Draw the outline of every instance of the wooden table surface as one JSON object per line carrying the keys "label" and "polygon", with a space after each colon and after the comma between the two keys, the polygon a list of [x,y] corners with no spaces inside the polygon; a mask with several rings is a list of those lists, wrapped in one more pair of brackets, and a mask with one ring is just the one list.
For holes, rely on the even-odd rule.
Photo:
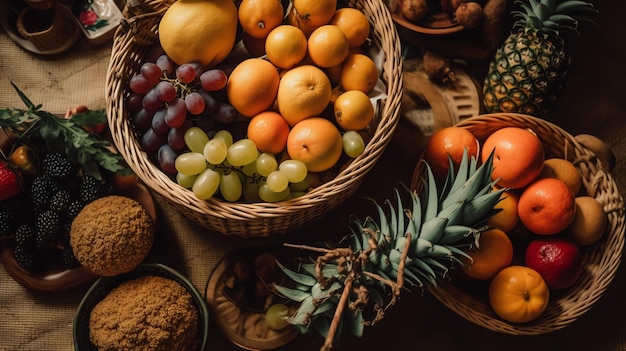
{"label": "wooden table surface", "polygon": [[[403,295],[397,306],[392,307],[379,325],[366,329],[364,337],[358,339],[343,335],[339,350],[376,350],[401,346],[409,350],[626,350],[626,298],[626,283],[623,264],[611,285],[596,305],[584,316],[561,331],[539,336],[511,336],[495,333],[474,325],[449,311],[431,296],[417,292]],[[606,140],[616,154],[618,162],[613,174],[623,195],[626,188],[626,91],[622,66],[626,59],[626,48],[622,45],[626,27],[618,25],[626,8],[623,2],[605,2],[596,6],[600,9],[597,26],[585,26],[581,37],[573,38],[571,70],[564,94],[552,121],[572,134],[589,133]],[[189,222],[162,199],[155,197],[161,224],[154,257],[186,274],[203,292],[211,271],[222,256],[234,249],[250,245],[310,238],[325,232],[339,232],[345,223],[348,214],[362,207],[363,196],[370,196],[380,201],[393,196],[392,188],[399,181],[409,182],[413,167],[419,156],[419,144],[410,128],[400,128],[396,134],[381,160],[367,177],[359,192],[344,205],[319,222],[296,232],[266,240],[239,239],[208,231]],[[0,32],[0,108],[23,106],[8,83],[13,80],[37,103],[43,103],[46,109],[53,112],[62,112],[76,104],[85,104],[91,108],[104,108],[104,81],[110,50],[109,44],[94,47],[82,38],[74,48],[65,54],[53,57],[39,57],[24,51],[15,45],[4,32]],[[88,287],[84,286],[57,293],[36,292],[23,288],[0,269],[0,350],[73,350],[72,325],[75,310]],[[323,341],[304,334],[280,350],[318,350]],[[208,350],[240,350],[212,327]]]}

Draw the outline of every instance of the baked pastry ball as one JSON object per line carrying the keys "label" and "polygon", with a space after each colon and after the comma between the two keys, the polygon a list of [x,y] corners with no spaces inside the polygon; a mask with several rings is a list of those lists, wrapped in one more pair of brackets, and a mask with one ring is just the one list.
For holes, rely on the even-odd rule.
{"label": "baked pastry ball", "polygon": [[145,208],[135,200],[124,196],[110,195],[93,201],[85,206],[72,222],[70,233],[70,244],[75,256],[82,266],[96,275],[107,276],[114,276],[131,271],[143,261],[151,249],[154,241],[154,229],[152,219]]}

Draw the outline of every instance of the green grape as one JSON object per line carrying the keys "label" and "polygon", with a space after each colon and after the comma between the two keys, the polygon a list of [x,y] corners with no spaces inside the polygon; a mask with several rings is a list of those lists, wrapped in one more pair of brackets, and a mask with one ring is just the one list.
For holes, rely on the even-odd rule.
{"label": "green grape", "polygon": [[258,174],[257,170],[257,166],[256,162],[252,162],[242,167],[241,170],[243,174],[249,177],[252,177]]}
{"label": "green grape", "polygon": [[354,131],[347,131],[342,135],[343,143],[343,149],[345,154],[351,158],[355,158],[362,154],[365,148],[364,141],[362,137],[358,132]]}
{"label": "green grape", "polygon": [[281,330],[285,328],[291,324],[288,321],[289,313],[290,313],[289,309],[286,305],[279,303],[270,306],[267,310],[265,314],[265,320],[268,328],[276,331]]}
{"label": "green grape", "polygon": [[266,183],[269,189],[274,192],[279,193],[289,186],[289,180],[287,175],[284,171],[277,170],[270,173],[266,178]]}
{"label": "green grape", "polygon": [[246,202],[251,203],[262,202],[262,201],[259,195],[259,183],[257,182],[252,182],[248,180],[243,183],[243,197]]}
{"label": "green grape", "polygon": [[290,190],[288,186],[282,191],[277,193],[269,189],[268,185],[263,181],[259,186],[259,191],[258,189],[259,196],[262,201],[269,202],[277,202],[285,200],[290,196]]}
{"label": "green grape", "polygon": [[233,202],[237,201],[241,197],[243,188],[241,181],[239,177],[235,171],[231,171],[221,175],[220,180],[219,188],[222,196],[226,201]]}
{"label": "green grape", "polygon": [[228,162],[233,166],[244,166],[250,163],[255,161],[258,155],[258,151],[255,144],[252,140],[248,139],[240,139],[228,147],[227,158]]}
{"label": "green grape", "polygon": [[272,172],[276,170],[278,166],[277,160],[273,154],[264,152],[259,155],[256,161],[256,168],[258,173],[262,176],[266,177]]}
{"label": "green grape", "polygon": [[211,198],[216,192],[220,185],[220,179],[221,177],[219,173],[212,169],[208,168],[199,174],[192,187],[192,191],[197,198],[204,200]]}
{"label": "green grape", "polygon": [[187,175],[196,175],[201,173],[207,168],[207,164],[204,156],[202,153],[192,152],[186,152],[176,157],[175,163],[175,167],[178,172]]}
{"label": "green grape", "polygon": [[221,164],[226,158],[227,152],[227,146],[223,139],[219,138],[213,138],[206,143],[204,147],[203,152],[205,158],[208,163],[215,165]]}
{"label": "green grape", "polygon": [[214,139],[217,138],[222,139],[228,147],[233,144],[234,139],[230,131],[226,130],[218,130],[213,137]]}
{"label": "green grape", "polygon": [[311,186],[312,182],[312,176],[309,172],[302,181],[296,183],[292,183],[290,184],[290,188],[292,192],[307,192]]}
{"label": "green grape", "polygon": [[185,188],[190,189],[195,181],[197,177],[197,175],[188,175],[181,173],[177,173],[176,176],[176,180],[179,185]]}
{"label": "green grape", "polygon": [[292,191],[290,194],[289,199],[292,199],[303,196],[307,194],[308,193],[304,191],[300,191],[294,192]]}
{"label": "green grape", "polygon": [[305,179],[308,173],[307,168],[303,161],[295,160],[286,160],[281,162],[278,169],[286,174],[288,178],[290,183],[296,183],[300,182]]}
{"label": "green grape", "polygon": [[204,148],[205,144],[209,141],[209,136],[199,127],[195,126],[190,128],[185,132],[184,137],[185,143],[190,150],[194,152],[203,153]]}

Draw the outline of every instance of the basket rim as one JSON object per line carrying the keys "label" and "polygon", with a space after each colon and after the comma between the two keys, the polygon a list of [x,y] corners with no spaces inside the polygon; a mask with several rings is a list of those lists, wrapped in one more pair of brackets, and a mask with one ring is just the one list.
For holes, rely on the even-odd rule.
{"label": "basket rim", "polygon": [[[526,126],[537,132],[553,132],[553,135],[537,135],[551,140],[555,145],[562,140],[564,148],[573,148],[563,152],[568,158],[578,158],[574,163],[583,175],[583,185],[588,193],[600,201],[609,215],[609,225],[603,238],[592,246],[583,249],[583,274],[573,287],[564,291],[551,291],[552,295],[547,309],[537,320],[523,324],[509,323],[496,316],[486,301],[480,300],[461,290],[452,282],[443,282],[440,287],[429,286],[429,292],[443,304],[466,320],[490,330],[502,333],[516,335],[535,335],[548,333],[564,328],[587,312],[599,300],[614,278],[621,262],[624,248],[625,222],[624,200],[610,172],[606,171],[593,153],[562,128],[552,123],[534,116],[516,113],[489,113],[468,118],[455,125],[474,131],[489,124],[495,124],[498,129],[503,126]],[[415,168],[414,181],[419,178],[420,166]],[[490,134],[490,128],[485,133]]]}
{"label": "basket rim", "polygon": [[165,197],[169,201],[181,206],[197,215],[213,217],[207,220],[241,220],[248,221],[284,218],[285,214],[292,214],[302,211],[308,211],[321,204],[326,206],[337,198],[337,194],[347,197],[359,184],[381,155],[391,138],[399,120],[402,89],[402,63],[399,37],[395,29],[394,23],[384,3],[378,0],[351,0],[348,6],[357,7],[369,13],[374,43],[385,55],[381,74],[386,90],[386,98],[379,111],[377,123],[363,153],[343,167],[335,177],[299,197],[275,203],[262,202],[258,203],[231,203],[214,198],[203,200],[196,198],[190,190],[180,187],[167,177],[156,165],[145,161],[146,155],[140,148],[136,139],[123,137],[132,134],[124,104],[116,102],[123,101],[125,87],[122,82],[119,64],[138,54],[129,52],[132,48],[134,37],[133,29],[142,25],[143,21],[152,22],[148,24],[154,26],[154,21],[160,20],[160,13],[152,13],[131,18],[116,31],[113,42],[113,54],[110,60],[107,75],[107,92],[106,97],[107,113],[114,143],[133,171],[154,191]]}

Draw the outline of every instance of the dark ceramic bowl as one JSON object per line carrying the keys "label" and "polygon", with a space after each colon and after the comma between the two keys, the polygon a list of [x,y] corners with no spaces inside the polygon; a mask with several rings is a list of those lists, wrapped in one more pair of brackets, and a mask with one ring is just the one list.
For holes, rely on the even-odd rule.
{"label": "dark ceramic bowl", "polygon": [[92,285],[83,298],[78,308],[74,321],[73,327],[74,349],[77,351],[86,351],[97,350],[95,346],[90,342],[89,327],[89,320],[91,311],[110,291],[124,282],[148,275],[155,275],[175,280],[188,290],[192,297],[199,313],[198,342],[198,346],[197,350],[204,350],[207,342],[209,330],[209,314],[207,305],[205,300],[201,294],[189,279],[180,273],[173,269],[164,265],[155,263],[148,263],[140,265],[132,271],[124,274],[112,277],[101,277]]}

